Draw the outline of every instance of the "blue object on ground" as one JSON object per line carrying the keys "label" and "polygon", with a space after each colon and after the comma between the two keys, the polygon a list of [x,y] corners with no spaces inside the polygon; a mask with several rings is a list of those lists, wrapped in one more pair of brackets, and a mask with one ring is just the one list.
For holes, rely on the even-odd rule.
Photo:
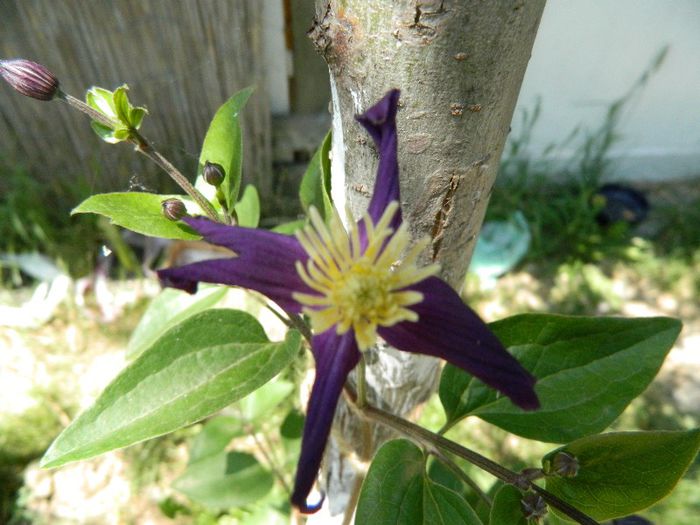
{"label": "blue object on ground", "polygon": [[522,212],[516,211],[508,220],[500,221],[489,221],[485,223],[480,233],[472,259],[470,270],[478,276],[482,282],[488,286],[494,284],[497,278],[512,269],[523,259],[529,248],[531,240],[531,235],[527,221]]}

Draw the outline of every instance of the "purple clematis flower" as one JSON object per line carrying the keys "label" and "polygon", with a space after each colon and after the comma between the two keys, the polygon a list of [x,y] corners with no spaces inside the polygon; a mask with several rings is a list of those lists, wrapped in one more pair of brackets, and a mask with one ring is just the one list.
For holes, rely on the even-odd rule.
{"label": "purple clematis flower", "polygon": [[533,388],[535,380],[505,349],[480,318],[467,306],[450,286],[435,276],[439,266],[418,267],[418,255],[428,243],[427,239],[409,246],[411,240],[399,206],[396,116],[399,91],[394,89],[357,119],[374,139],[379,151],[379,166],[373,194],[368,211],[350,232],[346,231],[337,212],[326,224],[315,209],[310,210],[310,225],[293,237],[261,230],[218,224],[202,218],[183,219],[209,242],[233,250],[237,257],[205,261],[157,272],[163,284],[194,293],[198,282],[220,283],[248,288],[264,294],[289,313],[306,313],[313,329],[312,350],[316,365],[316,376],[309,401],[292,502],[303,512],[314,512],[321,505],[308,505],[307,498],[316,480],[337,403],[348,375],[360,359],[360,352],[372,348],[379,336],[396,349],[439,357],[463,369],[509,397],[515,404],[525,409],[534,409],[540,406]]}

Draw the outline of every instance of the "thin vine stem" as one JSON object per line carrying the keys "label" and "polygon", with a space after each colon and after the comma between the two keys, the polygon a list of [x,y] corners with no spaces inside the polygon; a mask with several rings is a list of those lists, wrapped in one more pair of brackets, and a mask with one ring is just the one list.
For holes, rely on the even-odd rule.
{"label": "thin vine stem", "polygon": [[366,371],[366,361],[363,353],[361,351],[359,362],[355,370],[357,377],[357,394],[356,403],[357,407],[361,409],[367,405]]}
{"label": "thin vine stem", "polygon": [[292,326],[299,331],[306,340],[311,347],[313,335],[309,326],[302,316],[298,314],[289,314],[289,320]]}
{"label": "thin vine stem", "polygon": [[414,439],[426,447],[429,451],[433,451],[442,449],[465,459],[476,466],[498,478],[506,483],[515,485],[521,483],[521,477],[516,473],[476,452],[471,450],[399,417],[368,405],[361,409],[361,412],[371,419],[399,431],[403,434]]}
{"label": "thin vine stem", "polygon": [[218,214],[211,204],[187,179],[180,171],[176,168],[159,152],[150,145],[138,132],[134,131],[134,142],[136,146],[136,150],[151,160],[167,173],[198,205],[210,219],[216,222],[222,222]]}
{"label": "thin vine stem", "polygon": [[[270,469],[273,475],[280,483],[287,494],[291,496],[291,488],[278,465],[272,454],[272,451],[268,450],[252,427],[246,426],[246,429],[250,434],[254,443]],[[265,432],[261,432],[263,436],[265,436]]]}
{"label": "thin vine stem", "polygon": [[57,94],[57,98],[64,101],[72,107],[88,115],[92,119],[108,127],[112,127],[116,124],[111,119],[106,116],[75,97],[60,90]]}
{"label": "thin vine stem", "polygon": [[274,468],[278,472],[278,477],[287,493],[291,495],[291,486],[286,480],[284,473],[284,458],[280,458],[278,452],[280,447],[275,446],[268,433],[263,430],[261,433],[262,440],[267,448]]}
{"label": "thin vine stem", "polygon": [[350,525],[355,514],[355,513],[364,479],[364,474],[358,472],[355,478],[350,496],[344,515],[342,525]]}

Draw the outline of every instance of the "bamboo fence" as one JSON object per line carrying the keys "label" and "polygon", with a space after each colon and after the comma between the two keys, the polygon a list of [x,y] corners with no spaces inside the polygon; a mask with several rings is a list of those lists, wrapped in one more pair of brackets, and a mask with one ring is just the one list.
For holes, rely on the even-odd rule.
{"label": "bamboo fence", "polygon": [[[124,83],[129,83],[131,100],[138,105],[145,105],[150,113],[142,128],[143,133],[193,180],[200,146],[210,119],[220,104],[236,91],[249,85],[256,85],[257,89],[243,114],[244,142],[244,177],[257,185],[263,194],[269,191],[270,151],[270,120],[267,97],[264,92],[262,50],[262,1],[252,0],[0,0],[0,58],[27,58],[44,64],[58,76],[63,90],[80,98],[92,84],[112,89]],[[50,185],[83,185],[93,192],[135,189],[156,190],[165,186],[166,177],[123,144],[114,146],[103,143],[94,135],[85,117],[56,102],[49,104],[24,98],[3,85],[0,89],[0,156],[6,161],[23,163],[33,176]]]}

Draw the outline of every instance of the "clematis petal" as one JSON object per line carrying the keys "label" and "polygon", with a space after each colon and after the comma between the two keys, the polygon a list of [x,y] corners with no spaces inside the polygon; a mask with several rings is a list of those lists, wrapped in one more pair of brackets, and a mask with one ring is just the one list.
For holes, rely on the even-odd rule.
{"label": "clematis petal", "polygon": [[478,315],[465,305],[459,296],[447,283],[436,277],[430,277],[406,289],[423,293],[423,302],[410,307],[419,315],[419,322],[405,322],[389,327],[382,327],[377,331],[389,344],[400,350],[439,357],[465,370],[487,384],[508,396],[512,402],[524,409],[536,409],[540,405],[534,390],[535,378],[507,351]]}
{"label": "clematis petal", "polygon": [[319,295],[304,283],[295,267],[297,261],[305,262],[308,256],[297,240],[293,237],[263,230],[224,225],[201,218],[186,218],[186,222],[205,238],[207,242],[233,250],[237,256],[202,261],[174,268],[161,270],[157,272],[162,284],[192,293],[196,291],[198,282],[216,283],[247,288],[260,292],[268,297],[289,313],[300,313],[301,307],[292,295],[296,292],[314,295]]}
{"label": "clematis petal", "polygon": [[[397,142],[396,115],[400,91],[394,88],[386,94],[380,101],[356,118],[373,138],[379,152],[379,164],[373,194],[367,211],[375,225],[391,201],[400,202],[399,185],[399,171],[397,157]],[[400,207],[389,225],[396,231],[402,220]]]}
{"label": "clematis petal", "polygon": [[305,261],[308,256],[295,237],[266,230],[224,225],[202,217],[188,217],[182,220],[203,236],[206,242],[227,248],[235,252],[241,257],[256,257],[255,251],[262,249],[268,244],[275,245],[273,249],[288,250],[292,258]]}
{"label": "clematis petal", "polygon": [[302,447],[297,469],[294,490],[290,501],[302,512],[311,514],[320,508],[321,503],[313,505],[307,504],[307,498],[315,482],[331,427],[337,403],[348,374],[358,363],[360,356],[353,331],[349,331],[339,336],[333,328],[313,337],[312,348],[316,363],[316,375],[308,405],[303,435]]}

